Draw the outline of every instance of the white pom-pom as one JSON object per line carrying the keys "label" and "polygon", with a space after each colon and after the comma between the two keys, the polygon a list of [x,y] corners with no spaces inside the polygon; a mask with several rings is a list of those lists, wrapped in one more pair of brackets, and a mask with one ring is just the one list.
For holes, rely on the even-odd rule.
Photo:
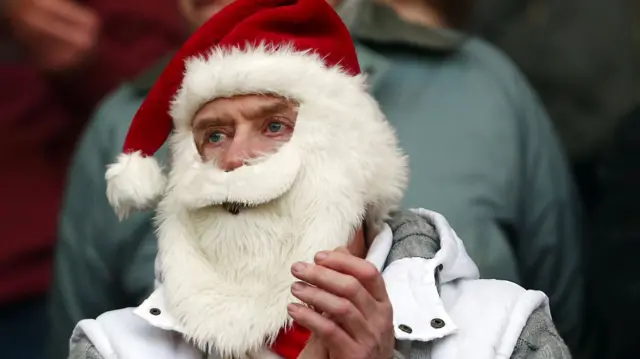
{"label": "white pom-pom", "polygon": [[107,182],[107,196],[110,203],[121,220],[127,217],[132,211],[139,210],[148,209],[155,205],[165,190],[166,186],[166,179],[156,159],[150,156],[145,157],[138,151],[132,153],[124,154],[120,154],[115,163],[108,166],[105,177]]}

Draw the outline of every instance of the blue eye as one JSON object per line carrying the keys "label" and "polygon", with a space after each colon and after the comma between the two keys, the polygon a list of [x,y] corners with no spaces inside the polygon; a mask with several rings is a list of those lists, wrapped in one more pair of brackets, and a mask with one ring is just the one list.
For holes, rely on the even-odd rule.
{"label": "blue eye", "polygon": [[277,122],[272,122],[268,124],[267,128],[269,132],[276,133],[281,131],[283,127],[283,126],[281,123]]}
{"label": "blue eye", "polygon": [[208,140],[209,143],[218,143],[222,141],[225,137],[226,136],[222,133],[217,131],[215,132],[213,132],[209,135]]}

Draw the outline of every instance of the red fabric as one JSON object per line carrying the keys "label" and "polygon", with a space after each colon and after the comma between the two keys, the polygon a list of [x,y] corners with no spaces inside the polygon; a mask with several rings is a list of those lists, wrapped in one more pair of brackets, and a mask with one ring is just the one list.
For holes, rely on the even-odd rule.
{"label": "red fabric", "polygon": [[292,327],[288,330],[281,330],[281,331],[271,348],[273,352],[286,359],[297,359],[304,348],[311,334],[307,329],[294,323]]}
{"label": "red fabric", "polygon": [[[133,76],[182,43],[184,33],[174,0],[86,0],[82,1],[97,11],[102,21],[102,33],[93,62],[75,76],[51,80],[24,59],[0,59],[0,133],[2,137],[0,144],[0,197],[4,199],[0,211],[0,230],[3,234],[0,240],[0,305],[31,296],[44,294],[48,290],[52,259],[56,236],[56,224],[68,165],[76,140],[99,99],[124,80]],[[12,42],[6,29],[0,29],[0,42]]]}
{"label": "red fabric", "polygon": [[140,150],[144,156],[151,156],[164,144],[172,129],[172,120],[169,114],[170,103],[181,84],[185,67],[184,63],[187,58],[198,55],[205,55],[213,46],[244,48],[248,43],[253,44],[264,43],[272,45],[291,44],[300,51],[313,50],[324,58],[327,65],[332,66],[339,64],[347,71],[355,75],[360,71],[354,46],[348,30],[340,18],[325,0],[238,0],[224,8],[196,31],[175,56],[154,86],[136,115],[126,138],[123,150],[126,154]]}

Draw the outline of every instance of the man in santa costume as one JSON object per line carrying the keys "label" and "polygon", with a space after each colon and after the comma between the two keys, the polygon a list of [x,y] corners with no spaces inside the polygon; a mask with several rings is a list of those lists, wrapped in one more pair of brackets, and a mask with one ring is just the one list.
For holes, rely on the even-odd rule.
{"label": "man in santa costume", "polygon": [[[385,221],[399,205],[408,178],[408,162],[399,147],[393,130],[366,89],[349,33],[334,10],[323,0],[237,0],[202,26],[176,55],[149,94],[132,123],[122,154],[107,172],[107,196],[121,218],[135,210],[158,207],[157,285],[153,294],[138,307],[105,313],[96,319],[80,321],[71,337],[71,358],[256,358],[338,358],[342,359],[439,358],[566,358],[570,357],[551,320],[545,294],[526,290],[510,282],[482,280],[459,239],[441,215],[421,209],[412,213],[435,249],[425,256],[395,260],[389,257],[392,241],[392,229]],[[169,137],[171,148],[170,168],[166,177],[153,155]]]}

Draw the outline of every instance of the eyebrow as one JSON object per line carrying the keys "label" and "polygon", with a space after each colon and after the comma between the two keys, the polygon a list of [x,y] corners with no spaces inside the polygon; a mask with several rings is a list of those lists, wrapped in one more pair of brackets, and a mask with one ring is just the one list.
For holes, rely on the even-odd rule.
{"label": "eyebrow", "polygon": [[233,122],[229,120],[222,117],[212,116],[213,117],[206,116],[208,117],[203,117],[198,119],[198,123],[197,124],[194,128],[194,132],[200,132],[205,130],[210,126],[213,124],[223,125],[222,124]]}
{"label": "eyebrow", "polygon": [[[284,100],[279,100],[277,101],[259,105],[248,110],[242,110],[243,115],[252,120],[253,120],[259,117],[268,117],[289,109],[290,104]],[[196,132],[203,131],[213,123],[218,124],[224,124],[232,121],[223,117],[211,116],[199,118],[197,124],[194,129]]]}

